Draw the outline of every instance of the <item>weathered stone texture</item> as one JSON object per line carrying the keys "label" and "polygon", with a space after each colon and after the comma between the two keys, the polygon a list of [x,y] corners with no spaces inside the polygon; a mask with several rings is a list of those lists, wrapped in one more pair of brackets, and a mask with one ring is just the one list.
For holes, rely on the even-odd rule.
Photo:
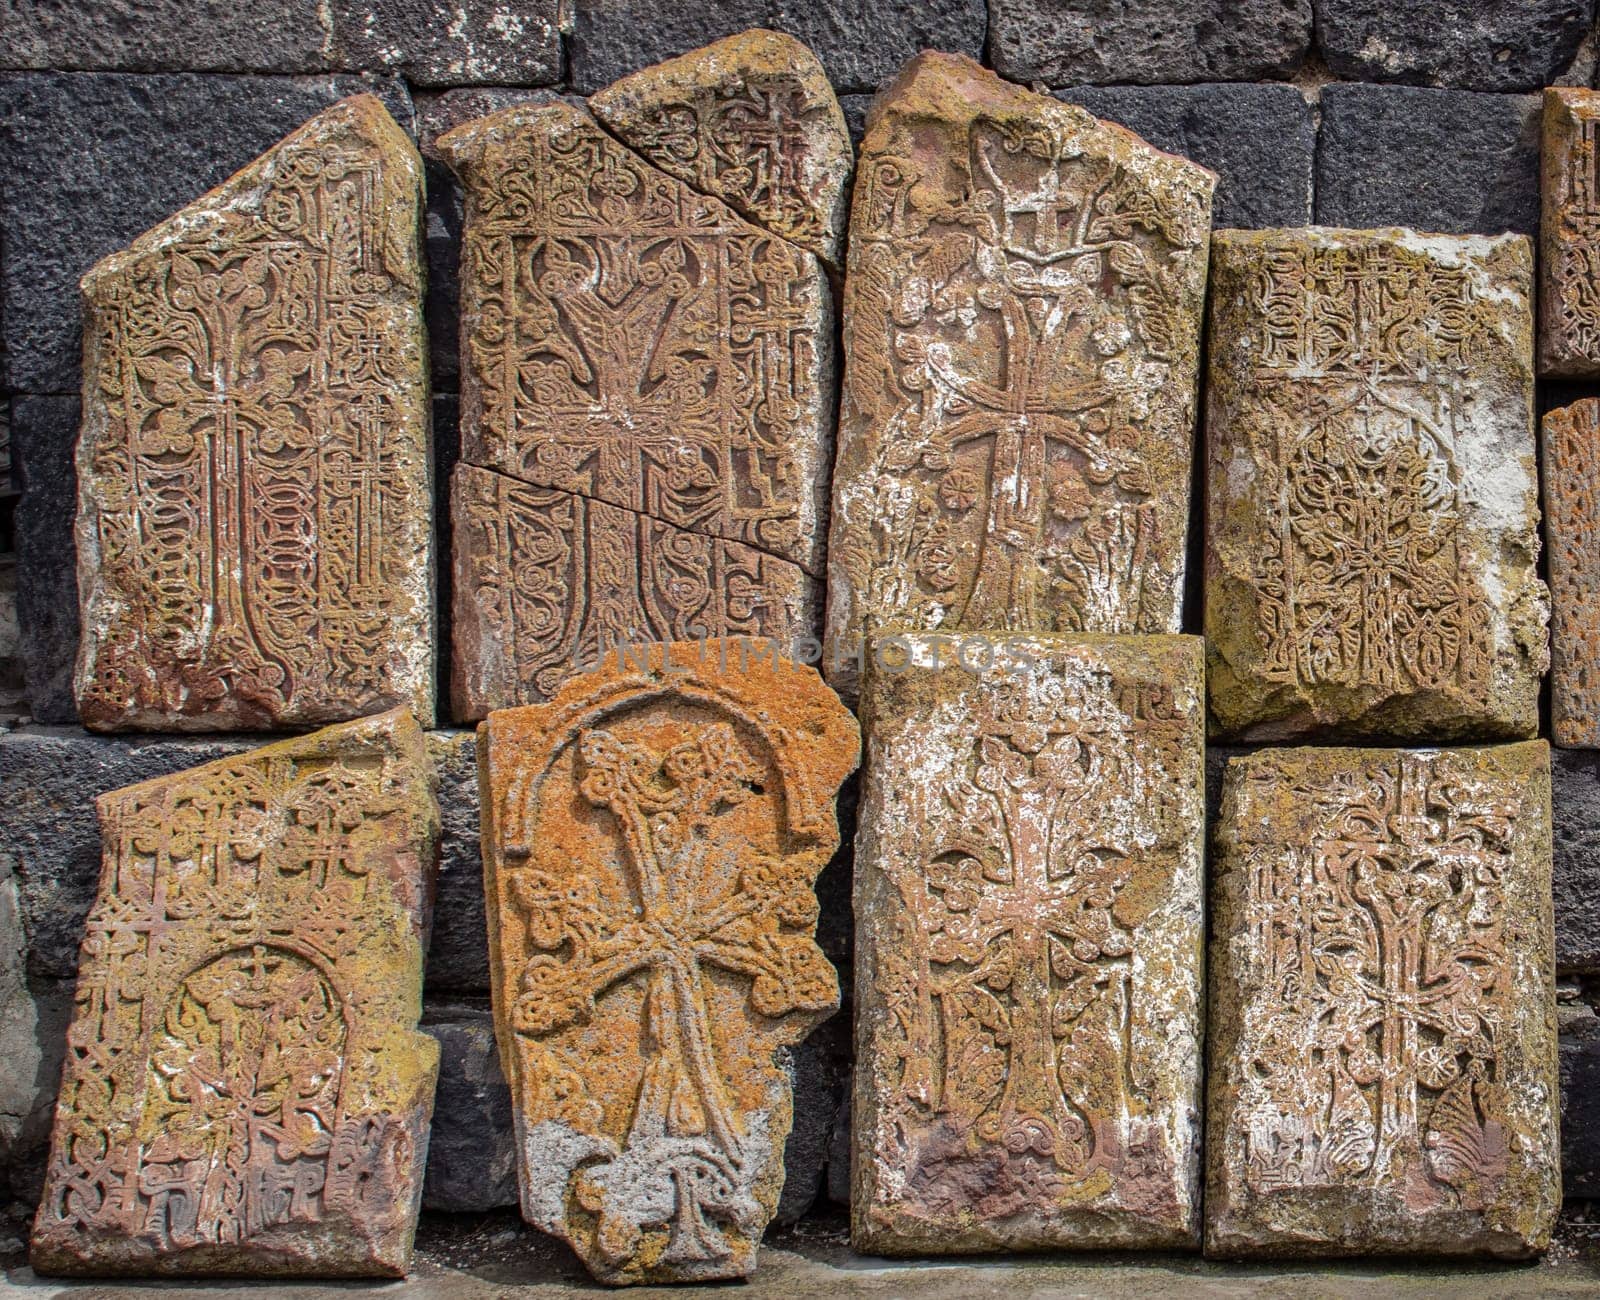
{"label": "weathered stone texture", "polygon": [[1280,749],[1259,751],[1228,764],[1213,869],[1205,1250],[1222,1257],[1378,1254],[1527,1256],[1545,1248],[1560,1205],[1556,1015],[1552,937],[1549,748],[1543,741],[1477,750]]}
{"label": "weathered stone texture", "polygon": [[1557,745],[1600,749],[1600,576],[1600,418],[1600,400],[1590,398],[1546,414],[1541,423],[1546,537],[1549,545],[1548,567],[1551,596],[1551,735]]}
{"label": "weathered stone texture", "polygon": [[420,255],[421,160],[376,97],[361,95],[327,110],[225,184],[94,268],[86,277],[85,420],[78,448],[78,557],[83,636],[75,683],[79,714],[98,729],[232,730],[312,725],[403,703],[431,722],[434,692],[431,461]]}
{"label": "weathered stone texture", "polygon": [[1538,502],[1532,423],[1532,255],[1527,239],[1432,236],[1396,229],[1359,232],[1313,228],[1301,231],[1221,232],[1213,239],[1207,428],[1207,542],[1205,612],[1212,722],[1219,737],[1267,740],[1310,733],[1407,739],[1517,738],[1537,734],[1539,681],[1547,665],[1548,594],[1537,576]]}
{"label": "weathered stone texture", "polygon": [[501,1068],[488,1012],[447,1006],[429,1014],[420,1027],[438,1042],[440,1057],[438,1084],[429,1139],[422,1205],[425,1209],[459,1213],[478,1212],[517,1204],[516,1150],[509,1090]]}
{"label": "weathered stone texture", "polygon": [[1597,164],[1597,134],[1600,130],[1600,93],[1584,89],[1548,88],[1543,99],[1541,164],[1541,257],[1539,367],[1541,375],[1562,378],[1600,378],[1600,180]]}
{"label": "weathered stone texture", "polygon": [[80,403],[76,397],[18,397],[13,400],[11,429],[17,474],[22,490],[14,515],[19,640],[28,711],[34,720],[46,723],[77,722],[77,712],[73,694],[73,671],[79,644],[79,604],[73,531],[77,492],[73,453],[79,422]]}
{"label": "weathered stone texture", "polygon": [[787,642],[814,631],[832,429],[832,305],[818,259],[656,168],[611,138],[580,108],[554,103],[506,110],[445,134],[436,145],[461,178],[468,196],[462,291],[462,467],[456,471],[454,707],[458,720],[480,717],[489,708],[547,698],[580,652],[588,662],[622,638],[688,639],[700,635],[768,634]]}
{"label": "weathered stone texture", "polygon": [[1561,1170],[1564,1195],[1571,1198],[1600,1199],[1600,1018],[1593,1009],[1580,1003],[1576,1006],[1560,1005],[1559,1067],[1561,1090]]}
{"label": "weathered stone texture", "polygon": [[395,71],[418,86],[553,84],[561,79],[561,0],[519,0],[513,5],[497,0],[332,0],[328,7],[332,22],[333,43],[341,66],[369,70]]}
{"label": "weathered stone texture", "polygon": [[1102,119],[1127,127],[1156,147],[1197,162],[1217,173],[1212,222],[1217,227],[1262,228],[1306,225],[1311,221],[1316,139],[1311,107],[1298,88],[1286,85],[1215,83],[1177,86],[1074,86],[1054,91],[1055,97],[1081,106]]}
{"label": "weathered stone texture", "polygon": [[1078,109],[1007,84],[969,60],[933,53],[918,56],[875,104],[863,144],[854,192],[845,295],[845,374],[829,553],[828,666],[832,682],[848,696],[857,688],[852,652],[882,627],[1120,633],[1177,631],[1183,587],[1187,504],[1212,175]]}
{"label": "weathered stone texture", "polygon": [[598,121],[653,165],[702,192],[720,198],[744,218],[803,247],[831,265],[838,262],[842,246],[853,154],[842,112],[815,54],[790,36],[760,29],[740,34],[623,79],[589,98],[589,109]]}
{"label": "weathered stone texture", "polygon": [[35,1226],[30,1261],[40,1273],[243,1273],[274,1275],[401,1275],[407,1268],[420,1196],[438,1057],[437,1044],[416,1029],[440,820],[422,731],[404,710],[395,710],[104,795],[97,802],[105,852],[100,887],[88,921],[45,1194]]}
{"label": "weathered stone texture", "polygon": [[1316,7],[1316,41],[1330,71],[1340,78],[1371,82],[1397,81],[1489,91],[1536,90],[1555,80],[1571,64],[1594,20],[1594,0],[1521,0],[1514,4],[1483,3],[1479,0],[1318,0]]}
{"label": "weathered stone texture", "polygon": [[1150,83],[1242,80],[1288,77],[1300,66],[1311,40],[1312,0],[989,0],[989,51],[996,71],[1016,81],[1058,84],[1077,81]]}
{"label": "weathered stone texture", "polygon": [[1433,232],[1493,234],[1508,230],[1533,235],[1539,226],[1539,97],[1358,84],[1332,84],[1323,88],[1317,150],[1316,221],[1324,225],[1357,228],[1400,226]]}
{"label": "weathered stone texture", "polygon": [[443,833],[431,940],[427,953],[427,987],[431,993],[486,994],[490,987],[487,946],[487,927],[479,842],[480,832],[476,738],[471,731],[429,732],[428,751],[437,774]]}
{"label": "weathered stone texture", "polygon": [[411,128],[411,109],[403,82],[390,79],[159,74],[23,73],[0,75],[0,221],[6,240],[0,271],[0,309],[9,384],[16,391],[38,394],[74,394],[80,389],[80,278],[93,264],[228,177],[317,113],[343,98],[367,91],[376,92],[402,127]]}
{"label": "weathered stone texture", "polygon": [[1600,973],[1600,752],[1589,750],[1559,750],[1554,751],[1552,770],[1554,818],[1554,886],[1557,964],[1563,972]]}
{"label": "weathered stone texture", "polygon": [[782,1146],[792,1123],[785,1051],[838,1006],[837,977],[812,938],[818,913],[812,883],[837,846],[834,794],[858,758],[856,722],[812,670],[713,641],[650,647],[647,667],[616,663],[572,680],[546,705],[493,713],[480,732],[485,859],[497,1032],[517,1114],[523,1215],[530,1222],[569,1241],[596,1277],[609,1282],[705,1281],[748,1274],[783,1184]]}
{"label": "weathered stone texture", "polygon": [[857,946],[853,1244],[864,1252],[894,1254],[1072,1247],[1181,1247],[1198,1241],[1204,864],[1203,650],[1198,637],[919,636],[875,641],[862,712],[869,741],[857,844]]}

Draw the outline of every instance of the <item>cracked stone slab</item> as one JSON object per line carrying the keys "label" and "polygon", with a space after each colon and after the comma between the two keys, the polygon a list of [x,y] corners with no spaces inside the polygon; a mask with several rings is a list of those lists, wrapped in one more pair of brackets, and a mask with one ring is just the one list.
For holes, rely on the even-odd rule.
{"label": "cracked stone slab", "polygon": [[434,689],[431,454],[420,249],[422,164],[413,144],[374,96],[355,96],[317,116],[230,180],[97,265],[84,277],[86,398],[78,450],[77,542],[82,629],[74,695],[84,724],[100,730],[256,730],[314,725],[402,704],[431,721]]}
{"label": "cracked stone slab", "polygon": [[853,650],[881,628],[1129,633],[1176,632],[1180,619],[1212,172],[1152,148],[1123,128],[1006,82],[966,58],[925,52],[872,105],[854,187],[845,294],[845,371],[829,550],[828,671],[844,695],[856,692]]}
{"label": "cracked stone slab", "polygon": [[805,248],[830,265],[838,264],[842,248],[853,154],[845,120],[823,68],[809,48],[786,34],[755,28],[629,76],[590,97],[589,110],[600,123],[653,164],[700,191],[723,200],[743,217]]}
{"label": "cracked stone slab", "polygon": [[483,718],[490,710],[549,699],[568,676],[594,665],[619,640],[668,642],[715,634],[770,638],[790,649],[812,637],[824,606],[821,584],[797,566],[749,546],[674,527],[664,521],[576,494],[534,485],[464,463],[453,472],[451,513],[453,523],[452,710],[458,722]]}
{"label": "cracked stone slab", "polygon": [[777,1210],[792,1112],[787,1050],[838,1007],[838,977],[813,939],[818,912],[813,882],[838,845],[835,794],[858,760],[859,733],[854,719],[814,670],[730,641],[650,645],[648,653],[569,680],[551,703],[492,713],[479,733],[485,862],[498,1041],[514,1101],[524,1219],[569,1242],[595,1277],[607,1283],[701,1282],[750,1274],[762,1232]]}
{"label": "cracked stone slab", "polygon": [[1556,1115],[1559,1099],[1551,885],[1550,750],[1539,741],[1480,749],[1271,749],[1232,759],[1225,770],[1213,876],[1205,1251],[1219,1257],[1318,1257],[1374,1254],[1527,1257],[1545,1248],[1562,1201]]}
{"label": "cracked stone slab", "polygon": [[1429,235],[1406,230],[1219,231],[1212,241],[1212,316],[1209,339],[1205,612],[1212,725],[1218,738],[1263,741],[1310,734],[1402,740],[1513,739],[1537,734],[1540,679],[1548,664],[1548,593],[1537,575],[1539,506],[1533,435],[1532,250],[1527,238]]}
{"label": "cracked stone slab", "polygon": [[272,1276],[402,1276],[411,1256],[438,1064],[438,1044],[419,1030],[423,963],[440,819],[422,730],[399,708],[109,793],[95,802],[104,844],[100,887],[88,919],[44,1197],[34,1227],[30,1262],[44,1274],[248,1274]]}
{"label": "cracked stone slab", "polygon": [[1198,637],[895,635],[874,642],[862,708],[868,742],[856,853],[857,935],[853,1243],[862,1252],[893,1255],[1054,1248],[1192,1247],[1198,1242],[1204,862],[1203,648]]}
{"label": "cracked stone slab", "polygon": [[1586,89],[1549,87],[1543,96],[1541,170],[1539,372],[1550,378],[1600,378],[1600,300],[1595,293],[1595,267],[1600,261],[1600,173],[1597,169],[1597,134],[1600,130],[1600,93]]}

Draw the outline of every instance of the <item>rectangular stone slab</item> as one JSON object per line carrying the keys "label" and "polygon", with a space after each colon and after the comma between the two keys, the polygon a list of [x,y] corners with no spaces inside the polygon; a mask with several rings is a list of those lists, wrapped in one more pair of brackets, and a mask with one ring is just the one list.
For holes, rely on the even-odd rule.
{"label": "rectangular stone slab", "polygon": [[394,710],[112,792],[96,800],[104,848],[99,893],[87,922],[45,1191],[35,1223],[30,1260],[40,1274],[402,1276],[408,1267],[421,1192],[438,1059],[437,1043],[419,1030],[423,957],[437,858],[439,816],[423,732],[405,710]]}
{"label": "rectangular stone slab", "polygon": [[1478,750],[1276,749],[1233,758],[1226,767],[1213,870],[1206,1230],[1206,1253],[1226,1257],[1310,1257],[1366,1254],[1527,1256],[1545,1248],[1561,1201],[1551,875],[1550,751],[1538,741]]}
{"label": "rectangular stone slab", "polygon": [[1203,649],[1198,637],[1025,636],[900,634],[874,640],[862,710],[868,741],[856,851],[856,1025],[852,1237],[858,1251],[893,1255],[1025,1249],[1193,1246],[1198,1243],[1204,823]]}
{"label": "rectangular stone slab", "polygon": [[377,98],[360,94],[322,113],[229,180],[85,275],[85,405],[77,458],[79,493],[77,538],[83,633],[74,687],[79,715],[91,728],[196,731],[302,728],[402,705],[431,723],[434,691],[431,445],[420,263],[421,159]]}
{"label": "rectangular stone slab", "polygon": [[1223,231],[1214,236],[1207,406],[1205,625],[1212,729],[1220,739],[1269,740],[1305,735],[1413,740],[1532,737],[1538,730],[1539,679],[1547,665],[1548,594],[1537,575],[1539,509],[1532,418],[1532,248],[1524,236],[1431,236],[1400,229],[1356,231],[1314,228],[1255,232]]}
{"label": "rectangular stone slab", "polygon": [[839,843],[834,797],[859,757],[856,721],[813,669],[772,659],[772,644],[716,640],[653,645],[567,681],[549,704],[494,712],[479,730],[483,841],[496,1031],[515,1110],[523,1218],[568,1242],[597,1279],[611,1284],[707,1281],[750,1274],[762,1232],[777,1210],[793,1106],[786,1052],[839,1005],[837,975],[813,939],[819,910],[812,885]]}
{"label": "rectangular stone slab", "polygon": [[845,371],[830,539],[826,671],[846,697],[856,693],[855,651],[879,628],[1127,633],[1177,632],[1180,624],[1199,345],[1214,175],[1082,110],[1003,82],[968,58],[924,52],[875,100],[862,144],[852,205],[845,293]]}
{"label": "rectangular stone slab", "polygon": [[1543,100],[1541,164],[1541,270],[1539,340],[1540,375],[1556,378],[1600,378],[1600,271],[1600,155],[1596,155],[1600,129],[1600,94],[1586,88],[1546,87]]}
{"label": "rectangular stone slab", "polygon": [[1542,422],[1543,479],[1551,602],[1551,735],[1556,745],[1600,749],[1600,496],[1600,401],[1590,398],[1546,413]]}

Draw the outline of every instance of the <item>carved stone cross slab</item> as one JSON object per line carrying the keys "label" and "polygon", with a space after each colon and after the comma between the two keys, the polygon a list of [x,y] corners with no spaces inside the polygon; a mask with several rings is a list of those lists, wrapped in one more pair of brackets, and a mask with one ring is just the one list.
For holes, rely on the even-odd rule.
{"label": "carved stone cross slab", "polygon": [[1600,93],[1585,88],[1549,87],[1544,90],[1541,162],[1541,270],[1539,364],[1542,375],[1563,378],[1592,378],[1600,376],[1600,149]]}
{"label": "carved stone cross slab", "polygon": [[1212,722],[1222,736],[1263,741],[1314,732],[1395,739],[1521,738],[1537,732],[1539,679],[1547,665],[1548,594],[1538,576],[1538,492],[1533,435],[1532,250],[1524,236],[1481,237],[1312,229],[1217,233],[1212,242],[1213,307],[1209,351],[1205,613]]}
{"label": "carved stone cross slab", "polygon": [[47,1181],[34,1229],[30,1261],[39,1273],[401,1276],[407,1269],[420,1199],[438,1059],[435,1039],[418,1031],[424,949],[440,824],[423,732],[405,711],[395,710],[102,795],[97,802],[105,853],[98,896],[86,926]]}
{"label": "carved stone cross slab", "polygon": [[856,1249],[883,1255],[1054,1248],[1191,1246],[1198,1241],[1204,821],[1203,651],[1198,637],[964,635],[915,634],[876,641],[862,706],[868,742],[856,851],[856,1040],[852,1220]]}
{"label": "carved stone cross slab", "polygon": [[403,704],[431,723],[434,697],[431,449],[420,262],[421,160],[377,98],[363,94],[335,105],[218,187],[85,275],[85,407],[78,453],[78,548],[83,634],[76,678],[78,712],[91,728],[196,731],[306,727]]}
{"label": "carved stone cross slab", "polygon": [[1379,1253],[1526,1256],[1546,1247],[1561,1202],[1551,872],[1549,746],[1539,741],[1474,750],[1277,749],[1230,760],[1224,781],[1213,890],[1206,1250],[1220,1256],[1317,1256]]}
{"label": "carved stone cross slab", "polygon": [[885,627],[1119,633],[1175,632],[1179,626],[1195,401],[1213,175],[1075,107],[1003,82],[967,58],[924,52],[873,103],[853,197],[845,298],[845,369],[829,558],[828,665],[837,688],[855,694],[854,652],[862,637]]}
{"label": "carved stone cross slab", "polygon": [[1600,490],[1600,400],[1589,398],[1547,413],[1542,422],[1543,479],[1551,602],[1551,734],[1556,745],[1600,749]]}
{"label": "carved stone cross slab", "polygon": [[570,1243],[597,1279],[612,1283],[703,1281],[748,1275],[782,1187],[792,1100],[782,1052],[838,1007],[837,975],[812,939],[818,913],[812,882],[838,846],[834,796],[859,757],[857,723],[812,669],[771,660],[772,645],[714,640],[635,648],[631,657],[569,680],[548,704],[492,713],[479,732],[483,835],[497,1037],[514,1100],[524,1218]]}

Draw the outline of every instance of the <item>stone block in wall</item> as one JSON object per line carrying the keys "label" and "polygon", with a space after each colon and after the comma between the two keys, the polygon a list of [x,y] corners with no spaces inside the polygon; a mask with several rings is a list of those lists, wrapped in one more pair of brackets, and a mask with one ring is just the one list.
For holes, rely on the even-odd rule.
{"label": "stone block in wall", "polygon": [[412,85],[428,87],[480,84],[503,85],[549,85],[561,80],[563,0],[518,0],[513,5],[497,0],[331,0],[332,42],[338,67],[354,70],[386,72],[404,76]]}
{"label": "stone block in wall", "polygon": [[1298,88],[1289,85],[1220,82],[1200,85],[1117,86],[1078,85],[1055,90],[1055,96],[1132,130],[1153,146],[1197,162],[1217,173],[1212,216],[1213,226],[1252,228],[1305,225],[1311,221],[1316,139],[1311,107]]}
{"label": "stone block in wall", "polygon": [[1355,228],[1402,226],[1429,232],[1493,234],[1508,230],[1531,235],[1538,231],[1540,202],[1539,169],[1540,100],[1538,96],[1361,84],[1334,84],[1322,89],[1315,209],[1319,224]]}
{"label": "stone block in wall", "polygon": [[80,306],[77,281],[95,262],[222,181],[318,112],[349,95],[373,90],[407,131],[414,127],[409,97],[399,80],[348,76],[286,77],[72,73],[7,73],[0,75],[0,218],[7,242],[0,270],[0,300],[9,387],[18,393],[71,394],[80,387]]}
{"label": "stone block in wall", "polygon": [[[1398,82],[1486,91],[1531,91],[1552,83],[1568,69],[1594,22],[1594,0],[1516,0],[1516,4],[1480,0],[1316,0],[1316,43],[1331,72],[1342,79],[1372,82]],[[1419,188],[1425,184],[1424,173],[1417,174]]]}
{"label": "stone block in wall", "polygon": [[1591,1007],[1581,1004],[1560,1006],[1559,1070],[1561,1093],[1561,1165],[1564,1194],[1570,1198],[1600,1198],[1600,1018]]}
{"label": "stone block in wall", "polygon": [[422,1030],[436,1039],[440,1050],[439,1072],[423,1191],[423,1208],[437,1211],[472,1212],[517,1205],[516,1150],[510,1094],[502,1072],[490,1014],[487,1009],[446,1004],[425,1006]]}
{"label": "stone block in wall", "polygon": [[1300,66],[1312,38],[1312,0],[989,0],[989,53],[996,71],[1020,83],[1155,83],[1266,79],[1289,76]]}
{"label": "stone block in wall", "polygon": [[74,526],[77,503],[77,484],[74,456],[79,424],[80,401],[77,396],[17,397],[11,403],[11,437],[16,469],[22,492],[14,513],[19,644],[28,712],[34,720],[46,723],[72,723],[78,720],[72,685],[79,640],[79,604]]}
{"label": "stone block in wall", "polygon": [[441,855],[426,978],[426,988],[432,993],[486,994],[490,989],[485,910],[481,863],[476,735],[471,731],[430,731],[429,748],[439,780],[438,796],[442,822]]}
{"label": "stone block in wall", "polygon": [[1600,752],[1592,750],[1553,750],[1552,773],[1553,795],[1554,886],[1557,965],[1562,972],[1600,973]]}
{"label": "stone block in wall", "polygon": [[1600,172],[1597,168],[1597,144],[1600,140],[1600,93],[1587,89],[1553,87],[1544,91],[1541,140],[1541,186],[1539,371],[1547,379],[1600,379],[1600,302],[1596,301],[1594,266],[1600,254]]}
{"label": "stone block in wall", "polygon": [[328,31],[323,0],[95,0],[0,0],[0,32],[4,32],[4,66],[22,69],[65,68],[143,73],[189,72],[308,73],[329,68]]}

